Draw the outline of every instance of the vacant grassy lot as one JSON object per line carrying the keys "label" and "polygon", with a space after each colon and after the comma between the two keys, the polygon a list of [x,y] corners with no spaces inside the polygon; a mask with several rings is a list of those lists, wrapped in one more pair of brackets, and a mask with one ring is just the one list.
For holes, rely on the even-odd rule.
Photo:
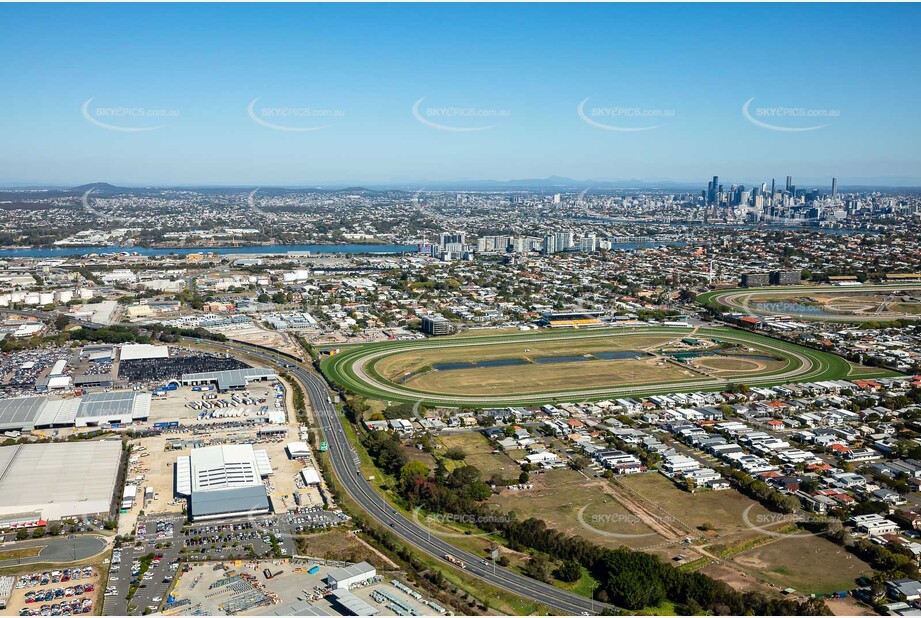
{"label": "vacant grassy lot", "polygon": [[30,547],[18,549],[0,550],[0,561],[28,558],[38,556],[44,548],[44,546],[36,546],[34,547]]}
{"label": "vacant grassy lot", "polygon": [[781,588],[791,587],[803,593],[826,593],[854,588],[857,577],[873,573],[871,566],[825,538],[803,535],[775,541],[736,555],[731,559],[746,570]]}
{"label": "vacant grassy lot", "polygon": [[689,528],[697,530],[712,542],[728,544],[752,537],[759,534],[746,526],[743,520],[743,513],[747,508],[752,507],[749,515],[750,521],[756,521],[757,516],[768,514],[767,510],[758,503],[732,489],[720,491],[702,491],[692,494],[677,487],[671,481],[659,473],[623,477],[619,482],[646,499],[657,504],[670,515],[683,523]]}
{"label": "vacant grassy lot", "polygon": [[467,454],[463,462],[479,469],[482,473],[484,479],[488,479],[494,474],[498,474],[503,478],[517,480],[520,470],[519,465],[505,453],[494,453],[494,448],[484,436],[477,432],[464,432],[466,433],[445,434],[438,437],[444,448],[441,452],[454,447],[460,448]]}
{"label": "vacant grassy lot", "polygon": [[383,558],[362,540],[343,528],[336,528],[327,532],[297,537],[298,554],[319,558],[355,562],[366,561],[378,568],[390,569],[394,567],[390,561]]}
{"label": "vacant grassy lot", "polygon": [[589,481],[578,472],[571,470],[555,470],[530,476],[535,489],[519,491],[505,491],[489,500],[498,505],[506,512],[513,512],[521,519],[532,517],[544,520],[549,526],[566,534],[578,535],[605,546],[616,547],[624,545],[635,548],[640,548],[661,543],[663,539],[612,497],[603,493],[597,485],[607,481],[595,480]]}

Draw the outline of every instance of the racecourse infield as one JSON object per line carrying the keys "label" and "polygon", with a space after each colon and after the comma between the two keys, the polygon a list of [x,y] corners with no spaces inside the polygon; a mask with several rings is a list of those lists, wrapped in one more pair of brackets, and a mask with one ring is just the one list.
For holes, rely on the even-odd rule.
{"label": "racecourse infield", "polygon": [[[644,396],[674,392],[721,390],[731,382],[762,386],[847,378],[854,366],[839,356],[728,327],[680,327],[644,326],[484,335],[356,345],[324,359],[320,368],[329,379],[349,392],[380,400],[452,407],[481,407],[596,400],[628,396]],[[683,360],[661,353],[662,348],[689,336],[745,350],[749,355]],[[513,361],[512,365],[435,369],[445,363],[475,363],[484,361]],[[537,363],[548,356],[577,353],[580,358],[567,362]],[[626,358],[612,360],[600,358],[604,353],[632,351]],[[893,375],[882,370],[878,374],[861,372],[861,377]]]}
{"label": "racecourse infield", "polygon": [[847,286],[825,285],[780,286],[760,288],[741,288],[708,292],[697,296],[698,303],[718,309],[762,316],[787,316],[802,320],[837,322],[878,322],[902,319],[918,319],[921,315],[921,303],[917,300],[921,293],[921,283],[904,282],[896,284],[861,285]]}

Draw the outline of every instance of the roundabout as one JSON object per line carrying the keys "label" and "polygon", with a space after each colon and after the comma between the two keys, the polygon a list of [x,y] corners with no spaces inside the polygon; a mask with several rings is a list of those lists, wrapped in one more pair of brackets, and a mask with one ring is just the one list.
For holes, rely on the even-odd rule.
{"label": "roundabout", "polygon": [[846,378],[854,366],[838,356],[740,330],[724,327],[681,327],[647,326],[560,331],[545,330],[520,334],[465,336],[353,346],[322,360],[321,369],[330,380],[352,393],[384,401],[455,407],[486,407],[586,401],[677,392],[722,390],[730,383],[765,386]]}

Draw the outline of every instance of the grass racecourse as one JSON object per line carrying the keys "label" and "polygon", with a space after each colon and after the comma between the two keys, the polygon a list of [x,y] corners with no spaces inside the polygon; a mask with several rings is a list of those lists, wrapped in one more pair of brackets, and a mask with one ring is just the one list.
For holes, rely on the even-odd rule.
{"label": "grass racecourse", "polygon": [[[893,374],[859,367],[835,355],[737,329],[725,327],[675,327],[647,326],[558,331],[546,330],[528,332],[455,336],[405,342],[390,342],[350,346],[322,361],[321,368],[328,378],[349,391],[379,400],[456,407],[481,407],[598,400],[626,396],[644,396],[674,392],[721,390],[729,383],[768,386],[786,383],[846,379],[858,370],[861,378]],[[704,357],[677,360],[663,351],[681,351],[683,338],[702,340]]]}

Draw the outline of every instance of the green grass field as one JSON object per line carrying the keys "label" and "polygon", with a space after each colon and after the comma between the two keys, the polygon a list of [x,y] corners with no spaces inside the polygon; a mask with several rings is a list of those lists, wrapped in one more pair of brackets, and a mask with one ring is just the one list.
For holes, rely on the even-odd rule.
{"label": "green grass field", "polygon": [[[785,383],[844,379],[854,370],[852,364],[838,356],[729,327],[676,328],[648,327],[561,331],[542,331],[525,333],[437,338],[408,342],[391,342],[352,346],[322,361],[321,368],[328,378],[352,392],[379,400],[447,406],[484,406],[534,404],[567,401],[586,401],[625,396],[643,396],[672,392],[722,389],[730,381],[765,386]],[[624,351],[653,351],[687,336],[717,340],[777,360],[726,358],[692,359],[699,369],[652,356],[641,359],[587,360],[565,363],[533,363],[496,367],[469,368],[431,371],[432,364],[486,360],[531,359],[550,356],[581,356],[594,353]],[[861,377],[892,375],[886,371],[861,369]]]}

